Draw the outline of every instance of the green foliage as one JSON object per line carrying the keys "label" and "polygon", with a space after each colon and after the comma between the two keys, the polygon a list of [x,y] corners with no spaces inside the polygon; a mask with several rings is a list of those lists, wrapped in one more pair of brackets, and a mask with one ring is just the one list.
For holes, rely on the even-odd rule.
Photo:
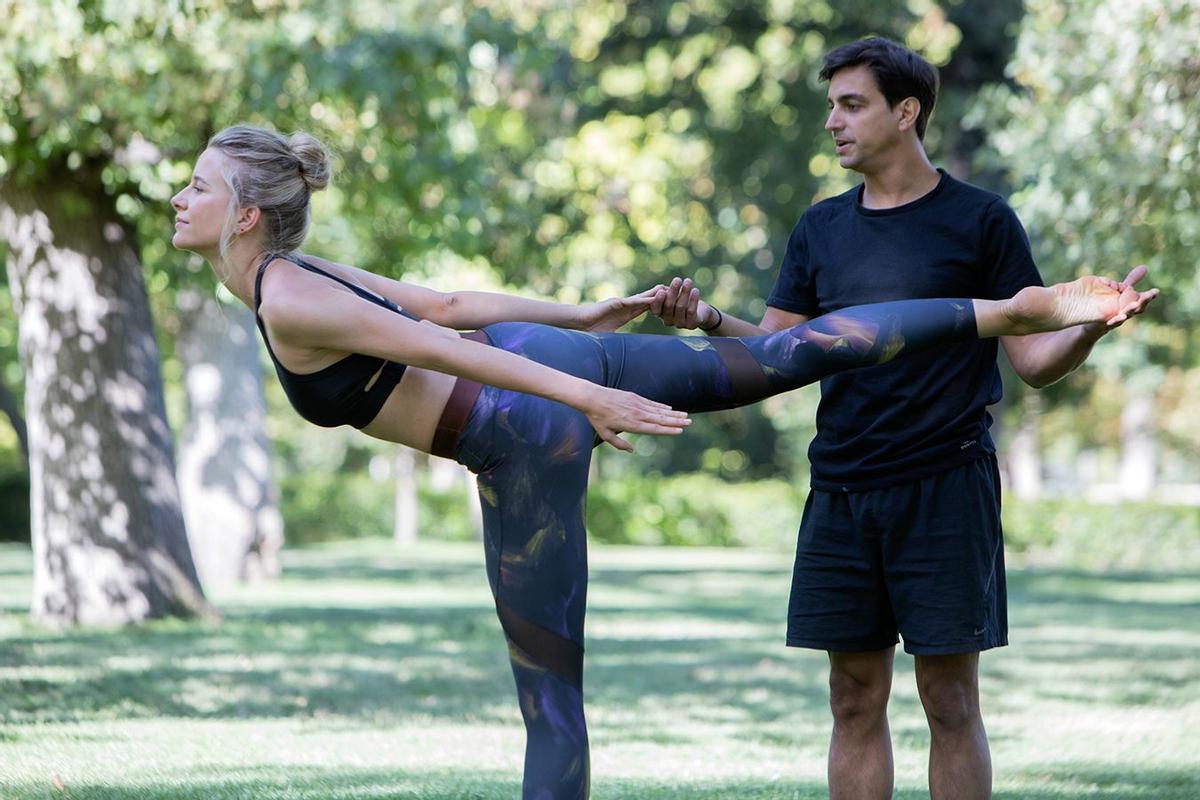
{"label": "green foliage", "polygon": [[[3,431],[0,435],[0,541],[19,541],[28,542],[30,538],[30,495],[29,472],[15,440],[16,435],[5,436],[10,431]],[[7,426],[7,420],[0,420],[0,426]]]}
{"label": "green foliage", "polygon": [[448,488],[440,488],[423,479],[418,484],[418,537],[446,541],[465,541],[478,539],[476,527],[471,515],[471,509],[475,499],[469,496],[469,489],[464,485]]}
{"label": "green foliage", "polygon": [[[804,492],[779,479],[733,484],[705,472],[653,478],[634,474],[595,481],[588,494],[588,534],[593,541],[619,544],[789,548],[793,542]],[[391,479],[373,478],[366,469],[353,469],[344,462],[337,466],[330,462],[305,469],[289,468],[281,478],[281,507],[288,541],[293,544],[391,535],[394,516],[395,487]],[[420,538],[454,541],[472,540],[477,537],[466,486],[439,487],[423,476],[418,484],[418,529]]]}
{"label": "green foliage", "polygon": [[[1116,275],[1143,261],[1150,266],[1153,282],[1167,292],[1139,331],[1137,346],[1112,349],[1110,356],[1125,362],[1195,360],[1198,341],[1186,332],[1200,315],[1200,275],[1193,264],[1200,241],[1200,54],[1200,6],[1188,0],[1039,0],[1028,3],[1015,58],[1008,70],[1021,88],[990,91],[984,105],[1001,124],[990,140],[1020,189],[1012,199],[1031,229],[1039,262],[1050,279],[1059,280],[1089,271]],[[1174,331],[1156,331],[1156,324],[1174,327]]]}
{"label": "green foliage", "polygon": [[[394,522],[394,506],[396,487],[392,480],[375,478],[365,471],[340,470],[336,471],[311,470],[286,472],[280,480],[281,509],[286,537],[290,545],[302,545],[328,541],[391,536]],[[418,534],[420,538],[448,541],[466,541],[476,538],[467,491],[464,487],[446,489],[431,485],[427,479],[418,483]],[[28,481],[21,484],[16,473],[10,478],[0,471],[0,498],[12,483],[14,491],[24,490],[28,494]],[[13,508],[16,522],[20,524],[19,508]],[[27,540],[28,516],[26,507],[24,522]]]}
{"label": "green foliage", "polygon": [[792,544],[799,520],[803,494],[783,480],[770,480],[733,484],[708,474],[698,473],[652,479],[637,476],[599,481],[590,488],[588,500],[588,526],[591,539],[598,542],[647,545],[748,546],[782,549]]}
{"label": "green foliage", "polygon": [[821,0],[756,2],[670,3],[595,3],[546,17],[535,29],[551,47],[563,51],[559,79],[545,89],[568,114],[523,169],[533,196],[547,211],[536,229],[537,242],[544,247],[548,284],[574,287],[586,296],[591,287],[608,288],[621,272],[630,271],[639,285],[682,273],[695,276],[713,302],[752,316],[759,316],[786,238],[797,217],[814,197],[847,184],[835,171],[824,125],[824,88],[814,79],[825,49],[873,30],[909,42],[943,64],[958,42],[958,32],[937,3],[881,4],[860,2],[829,4]]}
{"label": "green foliage", "polygon": [[[29,472],[20,448],[18,437],[7,418],[0,416],[0,541],[29,541],[30,521]],[[23,381],[19,363],[16,316],[13,312],[5,265],[8,249],[0,240],[0,382],[14,397],[20,409],[23,395]]]}
{"label": "green foliage", "polygon": [[289,543],[298,544],[344,539],[387,536],[391,534],[394,517],[393,501],[395,488],[388,482],[376,480],[365,472],[337,471],[308,471],[284,474],[280,480],[280,509],[283,516],[285,534]]}
{"label": "green foliage", "polygon": [[1009,502],[1005,503],[1003,517],[1006,547],[1020,559],[1032,562],[1092,570],[1133,569],[1200,570],[1200,507],[1144,502],[1100,504],[1078,500]]}

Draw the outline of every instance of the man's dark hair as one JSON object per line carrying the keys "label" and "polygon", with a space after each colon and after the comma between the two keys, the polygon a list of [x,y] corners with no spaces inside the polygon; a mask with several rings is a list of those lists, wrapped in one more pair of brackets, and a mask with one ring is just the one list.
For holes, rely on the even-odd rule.
{"label": "man's dark hair", "polygon": [[825,82],[841,69],[863,65],[869,68],[890,109],[908,97],[914,97],[919,101],[920,109],[916,122],[916,132],[919,139],[923,140],[927,124],[935,104],[939,85],[938,70],[918,54],[890,40],[880,37],[872,37],[845,44],[834,49],[826,55],[819,77]]}

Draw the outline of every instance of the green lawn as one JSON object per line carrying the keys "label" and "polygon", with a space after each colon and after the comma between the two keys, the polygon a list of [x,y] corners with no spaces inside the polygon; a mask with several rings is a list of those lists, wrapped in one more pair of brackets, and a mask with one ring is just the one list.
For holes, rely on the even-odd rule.
{"label": "green lawn", "polygon": [[[406,552],[374,540],[289,552],[283,581],[219,594],[215,599],[227,615],[220,626],[163,622],[125,630],[55,633],[34,628],[27,619],[30,559],[27,548],[0,545],[0,798],[509,798],[518,795],[523,735],[498,625],[493,616],[477,545],[424,544]],[[593,548],[587,674],[595,798],[823,798],[827,718],[824,654],[786,649],[781,638],[791,564],[785,555],[742,551],[597,547]],[[1197,576],[1150,574],[1093,575],[1053,571],[1018,571],[1009,576],[1013,646],[984,656],[984,701],[1000,798],[1142,798],[1192,800],[1200,795],[1200,585]],[[898,798],[922,798],[928,737],[915,693],[910,659],[900,656],[891,716],[896,749]]]}

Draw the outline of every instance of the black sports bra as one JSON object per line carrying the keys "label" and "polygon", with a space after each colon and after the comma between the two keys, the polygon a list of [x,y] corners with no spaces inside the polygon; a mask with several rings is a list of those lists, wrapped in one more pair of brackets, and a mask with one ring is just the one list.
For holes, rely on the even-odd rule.
{"label": "black sports bra", "polygon": [[289,254],[269,254],[262,262],[257,271],[254,288],[254,307],[255,317],[282,386],[291,404],[304,419],[324,427],[336,427],[345,423],[361,429],[374,419],[405,371],[405,365],[366,355],[354,353],[313,373],[297,374],[286,369],[273,352],[265,327],[257,312],[261,303],[261,284],[266,267],[276,258],[283,258],[309,271],[332,279],[352,290],[358,296],[414,320],[418,319],[389,300]]}

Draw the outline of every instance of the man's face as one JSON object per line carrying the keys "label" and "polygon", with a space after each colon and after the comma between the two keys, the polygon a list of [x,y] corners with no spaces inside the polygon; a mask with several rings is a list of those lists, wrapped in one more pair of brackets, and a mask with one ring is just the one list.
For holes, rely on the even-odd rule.
{"label": "man's face", "polygon": [[839,162],[843,168],[864,172],[878,171],[887,161],[890,153],[902,140],[902,132],[899,125],[902,103],[890,109],[873,75],[867,66],[859,65],[839,70],[831,77],[827,94],[829,114],[824,128],[832,133]]}

